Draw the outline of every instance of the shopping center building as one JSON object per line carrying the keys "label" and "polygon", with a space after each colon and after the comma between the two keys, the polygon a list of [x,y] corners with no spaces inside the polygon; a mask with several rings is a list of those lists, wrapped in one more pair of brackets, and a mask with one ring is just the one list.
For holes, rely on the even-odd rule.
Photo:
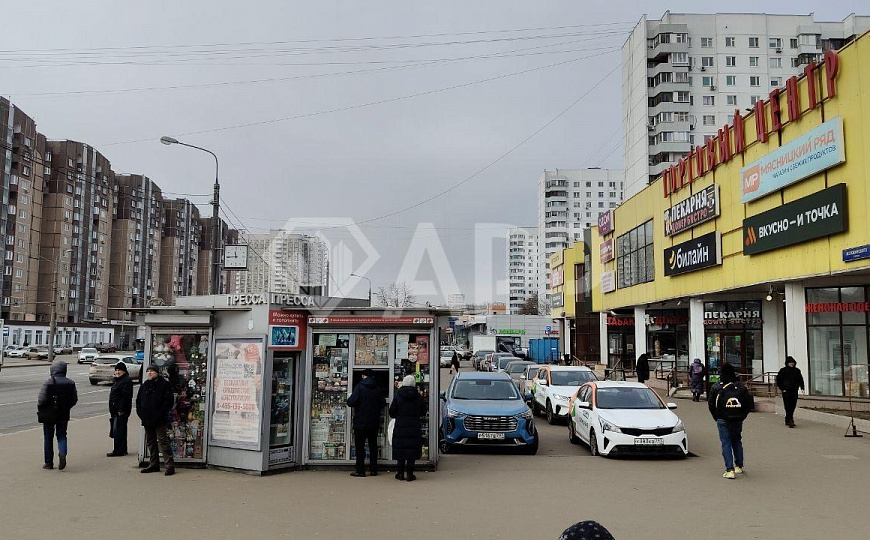
{"label": "shopping center building", "polygon": [[827,51],[818,63],[808,64],[802,76],[792,78],[749,111],[734,110],[734,120],[647,187],[604,216],[592,235],[594,310],[600,312],[601,363],[630,367],[639,354],[646,352],[653,359],[684,368],[694,357],[704,360],[714,375],[725,360],[745,374],[760,378],[779,369],[787,355],[793,356],[806,377],[808,394],[835,401],[845,396],[868,399],[868,316],[870,312],[870,150],[870,34],[837,51]]}

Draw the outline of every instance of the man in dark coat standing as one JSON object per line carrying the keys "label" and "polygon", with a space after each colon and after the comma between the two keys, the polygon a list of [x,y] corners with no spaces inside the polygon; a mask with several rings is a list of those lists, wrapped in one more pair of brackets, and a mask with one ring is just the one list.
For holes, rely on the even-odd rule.
{"label": "man in dark coat standing", "polygon": [[107,457],[123,456],[127,455],[127,430],[128,420],[132,410],[133,382],[129,374],[125,362],[120,361],[115,365],[114,372],[115,376],[109,397],[109,406],[111,433],[114,443],[112,452],[107,453]]}
{"label": "man in dark coat standing", "polygon": [[53,363],[50,368],[50,377],[42,386],[39,393],[37,403],[37,414],[39,423],[43,423],[44,443],[44,469],[54,469],[54,438],[56,434],[58,444],[59,470],[65,469],[67,462],[67,429],[70,416],[70,410],[77,404],[77,392],[75,383],[67,377],[67,364],[59,360]]}
{"label": "man in dark coat standing", "polygon": [[152,364],[148,366],[146,373],[146,379],[141,385],[136,399],[137,413],[144,428],[149,455],[149,465],[139,472],[145,473],[160,472],[159,452],[163,452],[165,467],[165,475],[170,476],[174,474],[174,460],[167,427],[170,413],[174,403],[173,389],[169,382],[159,375],[157,366]]}
{"label": "man in dark coat standing", "polygon": [[422,451],[422,424],[421,419],[425,412],[425,406],[422,398],[416,387],[416,381],[413,375],[407,375],[403,380],[401,386],[396,392],[389,409],[389,416],[395,419],[392,437],[392,454],[398,465],[398,471],[395,477],[399,480],[415,481],[416,477],[414,473],[415,460],[420,459]]}
{"label": "man in dark coat standing", "polygon": [[649,380],[650,374],[648,355],[644,353],[639,356],[636,365],[636,372],[639,383],[644,383]]}
{"label": "man in dark coat standing", "polygon": [[356,470],[350,475],[356,477],[365,477],[365,447],[368,442],[370,460],[370,476],[378,476],[378,450],[377,439],[381,418],[385,403],[383,394],[374,377],[374,373],[371,369],[367,369],[362,372],[362,380],[356,385],[346,404],[354,409],[353,423],[356,460]]}
{"label": "man in dark coat standing", "polygon": [[782,393],[783,403],[785,411],[785,425],[791,428],[795,427],[793,415],[798,401],[798,390],[805,390],[804,380],[800,369],[796,367],[797,361],[792,357],[787,355],[785,366],[781,368],[776,377],[776,385]]}

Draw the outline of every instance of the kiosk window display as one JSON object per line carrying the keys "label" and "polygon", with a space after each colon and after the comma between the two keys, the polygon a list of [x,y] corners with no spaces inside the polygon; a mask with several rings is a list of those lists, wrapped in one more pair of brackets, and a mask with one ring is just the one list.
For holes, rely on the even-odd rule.
{"label": "kiosk window display", "polygon": [[347,443],[348,422],[346,400],[348,396],[348,375],[350,344],[351,334],[324,333],[315,335],[314,340],[309,454],[311,460],[348,460]]}

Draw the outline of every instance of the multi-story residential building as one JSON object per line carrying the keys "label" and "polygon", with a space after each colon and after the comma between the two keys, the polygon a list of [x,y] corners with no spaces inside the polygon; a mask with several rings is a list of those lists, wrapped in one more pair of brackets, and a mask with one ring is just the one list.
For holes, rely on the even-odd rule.
{"label": "multi-story residential building", "polygon": [[149,300],[158,296],[160,273],[161,240],[163,232],[164,206],[161,189],[146,176],[135,174],[117,174],[114,189],[114,214],[110,262],[110,283],[109,302],[113,319],[132,320],[132,313],[125,309],[146,307]]}
{"label": "multi-story residential building", "polygon": [[34,321],[36,312],[39,271],[39,252],[43,206],[45,138],[37,132],[35,121],[4,98],[0,98],[0,170],[2,174],[2,205],[0,209],[0,231],[5,237],[1,243],[3,270],[0,274],[0,317],[8,321]]}
{"label": "multi-story residential building", "polygon": [[163,238],[161,242],[160,273],[158,290],[160,299],[168,305],[174,305],[176,297],[189,296],[197,294],[199,245],[201,240],[201,229],[202,225],[198,208],[191,201],[184,199],[164,200]]}
{"label": "multi-story residential building", "polygon": [[537,227],[526,227],[522,228],[510,228],[507,233],[507,245],[506,262],[508,285],[508,297],[507,308],[508,314],[520,314],[527,300],[538,293],[539,287],[538,279],[539,273],[538,260],[539,236]]}
{"label": "multi-story residential building", "polygon": [[[213,217],[200,218],[201,224],[201,233],[200,250],[198,261],[197,294],[202,295],[211,294],[211,277],[213,268],[212,221]],[[219,224],[221,235],[220,247],[238,243],[239,235],[238,231],[229,227],[221,218]],[[221,271],[219,278],[219,292],[228,294],[230,285],[227,271]]]}
{"label": "multi-story residential building", "polygon": [[775,89],[783,87],[787,78],[804,73],[805,66],[820,59],[824,51],[841,47],[870,28],[870,17],[850,15],[840,22],[818,22],[813,15],[724,14],[683,14],[666,12],[660,20],[649,20],[644,15],[623,46],[623,106],[625,197],[630,197],[639,192],[665,170],[716,133],[722,125],[732,122],[735,110],[748,110]]}
{"label": "multi-story residential building", "polygon": [[326,291],[328,276],[328,256],[327,247],[324,241],[316,237],[279,230],[274,230],[264,234],[240,234],[241,242],[249,245],[248,266],[247,271],[236,271],[232,277],[232,292],[236,294],[270,292],[297,294],[304,289],[310,291]]}
{"label": "multi-story residential building", "polygon": [[559,169],[552,171],[545,170],[540,177],[538,183],[538,232],[539,236],[537,260],[538,274],[537,278],[539,299],[546,300],[546,289],[550,279],[549,260],[551,255],[583,239],[583,230],[597,223],[598,214],[616,207],[623,199],[623,171],[596,168],[575,170]]}
{"label": "multi-story residential building", "polygon": [[93,148],[84,143],[72,141],[46,141],[46,164],[40,256],[37,319],[44,322],[50,319],[54,280],[57,276],[57,310],[59,322],[79,322],[109,320],[114,316],[109,310],[109,279],[112,220],[114,212],[114,175],[109,160]]}

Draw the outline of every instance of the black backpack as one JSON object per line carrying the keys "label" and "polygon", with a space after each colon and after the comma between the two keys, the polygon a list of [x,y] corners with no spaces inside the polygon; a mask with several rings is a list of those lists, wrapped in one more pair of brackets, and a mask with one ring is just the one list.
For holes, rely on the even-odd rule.
{"label": "black backpack", "polygon": [[748,404],[741,402],[742,396],[741,387],[734,383],[728,383],[721,388],[716,398],[716,409],[718,418],[728,421],[742,421],[747,417]]}

